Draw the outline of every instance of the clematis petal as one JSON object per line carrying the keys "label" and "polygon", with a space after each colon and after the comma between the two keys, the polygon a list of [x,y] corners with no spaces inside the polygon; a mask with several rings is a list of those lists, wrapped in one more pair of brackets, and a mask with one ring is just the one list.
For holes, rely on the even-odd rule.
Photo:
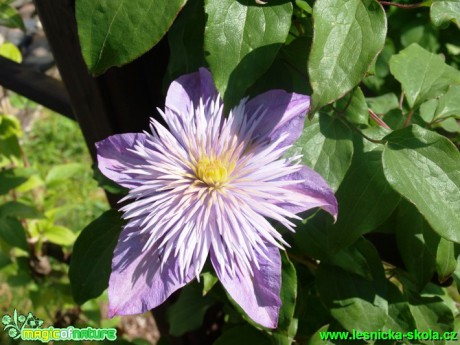
{"label": "clematis petal", "polygon": [[145,160],[135,153],[134,153],[128,149],[133,149],[136,144],[142,145],[145,141],[146,135],[142,133],[129,133],[125,134],[114,135],[96,143],[98,166],[101,172],[107,177],[126,188],[133,188],[139,186],[140,182],[133,178],[133,175],[125,172],[126,170],[138,165],[145,164]]}
{"label": "clematis petal", "polygon": [[[239,265],[241,273],[231,277],[227,271],[222,271],[213,248],[211,250],[211,261],[220,281],[229,294],[248,315],[253,320],[263,326],[269,328],[276,328],[278,321],[279,311],[281,304],[280,294],[281,284],[281,259],[279,249],[273,245],[267,244],[265,249],[259,248],[257,255],[259,267],[258,269],[253,262],[251,263],[254,276],[252,276],[243,265]],[[226,260],[233,260],[228,256]],[[272,261],[267,261],[268,257]],[[263,251],[263,255],[259,252]],[[223,253],[218,254],[223,256]]]}
{"label": "clematis petal", "polygon": [[161,304],[174,292],[189,282],[195,277],[194,272],[195,268],[193,264],[190,273],[181,279],[176,265],[174,256],[171,256],[161,269],[161,251],[155,246],[147,250],[142,250],[149,237],[149,234],[138,234],[139,229],[131,222],[122,232],[115,250],[112,265],[112,272],[110,277],[108,293],[109,299],[109,318],[118,315],[126,315],[143,313]]}
{"label": "clematis petal", "polygon": [[299,194],[299,200],[303,203],[301,206],[288,204],[279,204],[277,205],[293,213],[298,213],[306,211],[313,208],[320,207],[332,215],[336,221],[338,213],[338,205],[334,193],[322,176],[313,170],[305,166],[303,166],[299,171],[285,176],[282,180],[304,180],[304,182],[284,187]]}
{"label": "clematis petal", "polygon": [[289,93],[283,90],[271,90],[255,97],[247,102],[246,107],[246,112],[249,119],[259,111],[265,112],[264,119],[260,122],[259,127],[256,131],[257,135],[262,136],[268,136],[271,141],[275,141],[284,133],[289,133],[289,136],[278,146],[283,146],[290,145],[296,141],[301,134],[304,127],[305,118],[310,106],[310,96],[293,93]]}
{"label": "clematis petal", "polygon": [[191,102],[196,106],[200,103],[200,99],[204,100],[211,99],[216,99],[218,92],[215,88],[211,73],[206,68],[200,68],[198,72],[193,73],[182,76],[172,82],[168,90],[165,103],[166,108],[173,109],[181,113],[188,113]]}

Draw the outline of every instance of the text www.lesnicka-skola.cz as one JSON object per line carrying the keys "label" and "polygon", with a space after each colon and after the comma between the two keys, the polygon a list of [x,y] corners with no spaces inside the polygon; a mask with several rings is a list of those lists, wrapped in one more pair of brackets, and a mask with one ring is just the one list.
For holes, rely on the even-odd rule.
{"label": "text www.lesnicka-skola.cz", "polygon": [[458,341],[458,333],[454,331],[439,332],[434,330],[424,331],[415,330],[406,332],[387,330],[368,332],[356,330],[352,330],[352,332],[342,331],[327,331],[319,332],[320,338],[322,340],[362,340],[366,341],[383,340],[410,340],[414,341],[429,340],[437,340]]}

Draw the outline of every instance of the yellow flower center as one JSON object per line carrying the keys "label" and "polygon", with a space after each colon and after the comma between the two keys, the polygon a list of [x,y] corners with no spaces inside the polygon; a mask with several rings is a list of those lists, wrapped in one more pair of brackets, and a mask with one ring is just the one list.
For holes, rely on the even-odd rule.
{"label": "yellow flower center", "polygon": [[215,186],[219,186],[226,182],[229,174],[233,168],[219,159],[213,159],[206,156],[200,158],[196,166],[196,174],[199,179],[205,183],[209,185]]}

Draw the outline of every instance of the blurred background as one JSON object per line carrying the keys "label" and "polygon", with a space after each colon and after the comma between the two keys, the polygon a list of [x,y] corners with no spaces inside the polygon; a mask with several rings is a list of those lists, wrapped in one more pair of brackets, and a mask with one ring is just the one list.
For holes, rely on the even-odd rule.
{"label": "blurred background", "polygon": [[[105,193],[96,180],[101,178],[92,166],[92,160],[79,126],[77,122],[54,112],[2,86],[0,79],[0,316],[12,314],[14,309],[25,315],[30,312],[44,321],[43,328],[52,325],[63,328],[72,325],[76,327],[117,327],[119,339],[115,344],[134,344],[141,345],[156,344],[159,336],[152,314],[107,319],[107,293],[78,307],[73,300],[68,276],[69,264],[75,239],[85,226],[110,208]],[[31,0],[0,1],[0,56],[59,80],[60,76],[34,4]],[[0,329],[0,345],[21,344]],[[0,74],[8,73],[2,63]],[[8,5],[17,11],[10,14]],[[23,22],[17,19],[18,13]]]}

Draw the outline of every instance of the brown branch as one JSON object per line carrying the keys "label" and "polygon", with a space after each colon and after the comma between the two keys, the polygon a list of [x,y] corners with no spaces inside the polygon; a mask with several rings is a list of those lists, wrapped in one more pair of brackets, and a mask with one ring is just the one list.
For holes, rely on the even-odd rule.
{"label": "brown branch", "polygon": [[425,2],[412,4],[404,4],[396,3],[388,1],[380,1],[378,2],[382,5],[392,6],[405,9],[412,9],[419,8],[425,6],[426,6]]}

